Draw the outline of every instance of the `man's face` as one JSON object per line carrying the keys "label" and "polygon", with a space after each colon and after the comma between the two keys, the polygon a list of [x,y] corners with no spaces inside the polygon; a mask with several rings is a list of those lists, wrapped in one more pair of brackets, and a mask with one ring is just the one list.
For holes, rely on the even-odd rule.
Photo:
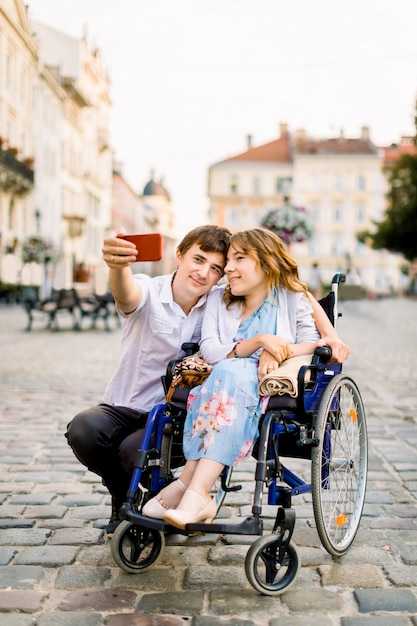
{"label": "man's face", "polygon": [[223,270],[225,263],[223,255],[217,252],[204,252],[198,244],[193,244],[184,254],[180,254],[177,250],[176,258],[177,264],[177,272],[175,278],[175,283],[177,287],[181,286],[181,289],[187,290],[190,296],[199,297],[208,292],[219,280],[223,274]]}

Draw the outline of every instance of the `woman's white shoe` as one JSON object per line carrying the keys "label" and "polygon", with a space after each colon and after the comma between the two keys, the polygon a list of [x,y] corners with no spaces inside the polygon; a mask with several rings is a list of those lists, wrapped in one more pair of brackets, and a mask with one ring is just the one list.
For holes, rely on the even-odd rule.
{"label": "woman's white shoe", "polygon": [[195,491],[188,488],[181,502],[181,508],[170,509],[165,511],[164,520],[173,526],[180,529],[185,529],[187,524],[203,522],[210,523],[215,516],[217,511],[216,498],[212,498],[208,501]]}
{"label": "woman's white shoe", "polygon": [[165,487],[154,497],[145,504],[142,509],[142,515],[156,519],[163,519],[168,509],[175,509],[181,500],[187,488],[187,486],[179,479],[173,481]]}

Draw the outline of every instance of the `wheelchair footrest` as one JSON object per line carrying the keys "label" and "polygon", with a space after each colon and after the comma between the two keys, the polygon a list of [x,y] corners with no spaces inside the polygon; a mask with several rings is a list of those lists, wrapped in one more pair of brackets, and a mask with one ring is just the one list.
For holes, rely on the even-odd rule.
{"label": "wheelchair footrest", "polygon": [[235,523],[228,521],[215,521],[211,523],[188,524],[185,529],[178,529],[168,524],[163,520],[146,517],[137,512],[131,505],[125,503],[122,507],[122,514],[123,518],[130,522],[139,526],[148,528],[162,532],[185,534],[198,533],[238,534],[249,535],[263,535],[263,520],[256,516],[245,518]]}
{"label": "wheelchair footrest", "polygon": [[254,535],[262,535],[263,531],[263,522],[261,518],[255,516],[242,519],[241,521],[235,523],[228,521],[223,522],[217,521],[208,524],[204,523],[192,524],[186,524],[186,532],[201,532],[208,533],[231,534]]}

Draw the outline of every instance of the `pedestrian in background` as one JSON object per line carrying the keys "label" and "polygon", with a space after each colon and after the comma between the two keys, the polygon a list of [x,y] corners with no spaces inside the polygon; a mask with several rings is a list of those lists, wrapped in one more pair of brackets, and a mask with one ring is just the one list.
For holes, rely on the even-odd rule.
{"label": "pedestrian in background", "polygon": [[317,300],[321,298],[322,296],[323,287],[321,275],[318,263],[314,262],[312,265],[308,282],[308,286],[310,291]]}

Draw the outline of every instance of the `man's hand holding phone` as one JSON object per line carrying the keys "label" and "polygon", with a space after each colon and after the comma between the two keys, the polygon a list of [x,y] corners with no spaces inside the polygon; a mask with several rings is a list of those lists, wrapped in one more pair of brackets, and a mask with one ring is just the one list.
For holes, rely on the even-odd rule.
{"label": "man's hand holding phone", "polygon": [[114,237],[105,238],[102,250],[103,258],[110,269],[120,269],[124,267],[128,267],[138,261],[159,261],[162,257],[162,236],[158,234],[128,235],[122,230]]}
{"label": "man's hand holding phone", "polygon": [[137,251],[136,262],[158,261],[162,258],[162,235],[153,233],[151,234],[121,235],[118,235],[118,237],[135,245]]}

